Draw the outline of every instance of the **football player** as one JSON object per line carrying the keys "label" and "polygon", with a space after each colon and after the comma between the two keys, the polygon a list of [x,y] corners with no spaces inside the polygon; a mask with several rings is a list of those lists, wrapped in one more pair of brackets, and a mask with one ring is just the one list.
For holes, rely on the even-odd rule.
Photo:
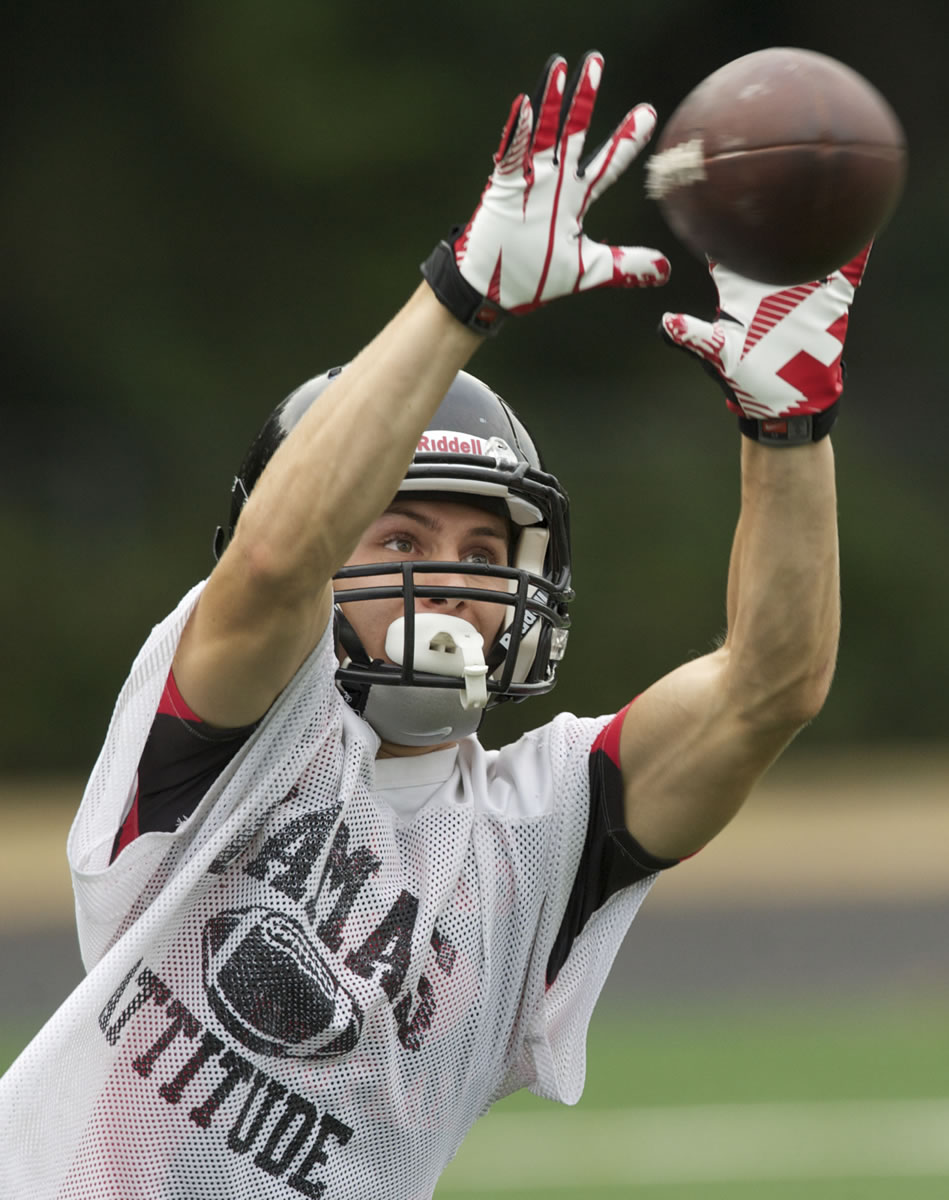
{"label": "football player", "polygon": [[675,313],[662,318],[666,339],[700,358],[725,387],[741,431],[742,508],[728,572],[728,631],[721,645],[654,683],[618,713],[559,717],[498,751],[485,751],[476,734],[491,707],[549,691],[567,645],[571,566],[567,495],[511,406],[464,369],[487,335],[557,298],[598,287],[657,287],[669,278],[669,261],[655,249],[598,245],[582,232],[586,210],[647,144],[656,116],[647,104],[632,109],[598,151],[584,148],[603,63],[590,53],[570,80],[563,58],[551,59],[536,97],[515,100],[482,198],[470,220],[435,247],[407,304],[352,361],[307,381],[271,414],[238,472],[215,567],[154,630],[132,668],[69,842],[87,977],[4,1079],[1,1190],[10,1200],[427,1197],[472,1124],[496,1099],[520,1087],[572,1104],[583,1090],[585,1030],[611,961],[656,875],[698,850],[727,823],[784,745],[821,709],[834,668],[839,618],[832,428],[840,392],[842,339],[865,257],[825,280],[778,294],[714,267],[722,313],[712,324]]}

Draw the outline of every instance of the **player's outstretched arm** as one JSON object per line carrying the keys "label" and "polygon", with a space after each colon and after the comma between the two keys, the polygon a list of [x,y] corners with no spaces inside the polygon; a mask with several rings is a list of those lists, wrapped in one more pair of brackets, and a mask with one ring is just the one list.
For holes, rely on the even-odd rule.
{"label": "player's outstretched arm", "polygon": [[828,433],[834,421],[842,388],[841,358],[851,304],[866,262],[867,252],[825,281],[779,290],[756,284],[712,265],[721,305],[713,324],[680,314],[665,314],[662,327],[667,340],[699,357],[723,386],[742,429],[742,505],[730,561],[727,602],[728,629],[720,649],[680,667],[651,687],[633,704],[624,723],[620,749],[629,829],[648,851],[661,858],[679,858],[695,851],[727,824],[759,778],[801,727],[819,713],[834,672],[839,630],[839,587],[834,460]]}
{"label": "player's outstretched arm", "polygon": [[351,362],[301,420],[270,461],[243,510],[234,537],[211,576],[179,646],[174,668],[179,690],[192,709],[211,724],[234,726],[251,723],[264,713],[314,647],[330,616],[332,575],[346,561],[361,535],[392,499],[409,464],[421,433],[453,380],[488,332],[494,332],[508,314],[521,315],[561,296],[596,287],[631,287],[664,283],[670,265],[657,250],[597,244],[583,233],[583,219],[591,203],[625,170],[651,135],[656,116],[646,104],[632,109],[596,153],[582,157],[603,66],[602,56],[590,53],[569,82],[563,58],[550,59],[534,101],[522,94],[513,102],[483,195],[471,219],[439,244],[421,268],[425,282],[386,328]]}

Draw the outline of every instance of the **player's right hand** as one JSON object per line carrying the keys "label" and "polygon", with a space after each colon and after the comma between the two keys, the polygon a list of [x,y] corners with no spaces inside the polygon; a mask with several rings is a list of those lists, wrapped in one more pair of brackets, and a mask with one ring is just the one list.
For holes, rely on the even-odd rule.
{"label": "player's right hand", "polygon": [[670,263],[657,249],[601,244],[583,234],[583,220],[590,205],[624,172],[650,138],[657,118],[652,107],[643,103],[632,109],[598,150],[583,162],[581,158],[603,70],[603,56],[594,51],[585,56],[574,78],[568,83],[566,60],[556,55],[549,61],[535,102],[522,93],[513,103],[481,201],[467,224],[441,243],[421,268],[439,299],[464,323],[483,333],[492,331],[502,313],[526,313],[560,296],[599,287],[634,287],[663,285],[669,277]]}

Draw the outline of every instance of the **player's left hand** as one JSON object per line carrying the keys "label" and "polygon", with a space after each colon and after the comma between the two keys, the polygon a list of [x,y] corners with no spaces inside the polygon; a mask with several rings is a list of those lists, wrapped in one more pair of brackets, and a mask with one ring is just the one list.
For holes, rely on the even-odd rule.
{"label": "player's left hand", "polygon": [[612,246],[591,240],[583,231],[583,220],[591,204],[624,172],[650,138],[657,118],[652,107],[642,103],[631,110],[598,150],[581,162],[603,68],[603,56],[593,51],[584,57],[576,74],[568,83],[566,61],[558,55],[549,60],[536,100],[522,94],[514,100],[481,201],[467,224],[441,243],[423,265],[423,274],[441,301],[462,321],[482,333],[491,332],[503,313],[526,313],[560,296],[593,288],[654,286],[667,282],[670,262],[657,250],[642,247]]}
{"label": "player's left hand", "polygon": [[829,412],[837,402],[843,389],[842,356],[851,306],[871,249],[869,244],[857,257],[825,279],[783,288],[748,280],[713,262],[709,269],[718,291],[719,304],[716,321],[710,323],[685,314],[665,313],[660,329],[668,342],[699,357],[725,390],[729,409],[759,421]]}

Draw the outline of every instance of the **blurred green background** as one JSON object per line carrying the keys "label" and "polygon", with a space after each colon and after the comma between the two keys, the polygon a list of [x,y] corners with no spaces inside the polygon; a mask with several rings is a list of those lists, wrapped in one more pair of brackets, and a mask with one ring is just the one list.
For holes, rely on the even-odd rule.
{"label": "blurred green background", "polygon": [[[887,95],[906,127],[911,163],[905,200],[878,244],[851,326],[847,404],[837,435],[846,622],[837,683],[808,745],[942,739],[947,723],[949,553],[943,298],[949,183],[942,117],[947,11],[939,5],[699,3],[695,0],[526,4],[330,4],[299,0],[80,5],[55,2],[4,6],[4,146],[0,216],[4,374],[0,484],[2,672],[7,702],[0,728],[0,770],[86,770],[97,753],[115,694],[146,631],[210,565],[211,532],[226,513],[231,476],[265,413],[302,379],[352,355],[417,285],[417,265],[436,239],[474,207],[511,97],[534,83],[548,52],[601,48],[608,62],[592,136],[602,138],[631,103],[648,98],[664,117],[707,72],[739,54],[777,43],[827,51],[859,69]],[[555,695],[505,713],[488,726],[488,740],[506,737],[558,710],[609,711],[686,657],[706,650],[721,629],[727,552],[737,507],[737,436],[718,393],[691,361],[668,351],[654,334],[662,310],[709,312],[714,296],[703,267],[677,242],[644,194],[640,163],[596,205],[587,228],[601,239],[661,246],[673,258],[673,280],[663,292],[589,295],[509,325],[472,365],[522,412],[573,497],[577,588],[572,645]]]}
{"label": "blurred green background", "polygon": [[[0,729],[0,909],[0,1070],[80,976],[63,852],[65,830],[131,660],[150,628],[211,565],[211,532],[226,515],[231,477],[266,412],[305,377],[352,356],[416,287],[420,259],[477,201],[510,99],[533,86],[547,54],[599,48],[608,60],[592,137],[601,139],[633,102],[651,100],[663,120],[701,78],[733,57],[774,44],[829,52],[863,73],[888,97],[906,128],[911,165],[903,203],[879,241],[850,326],[846,406],[835,439],[839,468],[845,625],[837,681],[822,715],[789,752],[790,770],[807,759],[799,787],[757,799],[708,851],[659,886],[623,949],[592,1028],[589,1084],[580,1110],[560,1113],[518,1094],[479,1124],[438,1190],[446,1195],[638,1196],[643,1200],[874,1200],[944,1196],[949,898],[939,849],[945,842],[949,558],[944,273],[948,258],[949,158],[943,133],[949,8],[932,3],[700,0],[385,5],[289,0],[169,0],[161,4],[8,2],[0,18],[3,148],[0,199],[2,386],[0,393],[0,672],[6,697]],[[472,365],[522,413],[572,497],[577,597],[570,651],[552,697],[497,712],[485,731],[490,745],[564,709],[609,712],[668,669],[708,648],[722,629],[727,556],[737,508],[737,435],[716,388],[654,334],[664,309],[709,313],[715,298],[702,265],[677,243],[644,193],[638,164],[593,209],[587,230],[605,240],[659,246],[673,258],[673,279],[663,292],[588,295],[508,325]],[[771,1113],[784,1136],[742,1156],[742,1123]],[[732,1116],[716,1155],[683,1124],[694,1105],[701,1130]],[[902,770],[925,749],[936,765],[922,775]]]}

